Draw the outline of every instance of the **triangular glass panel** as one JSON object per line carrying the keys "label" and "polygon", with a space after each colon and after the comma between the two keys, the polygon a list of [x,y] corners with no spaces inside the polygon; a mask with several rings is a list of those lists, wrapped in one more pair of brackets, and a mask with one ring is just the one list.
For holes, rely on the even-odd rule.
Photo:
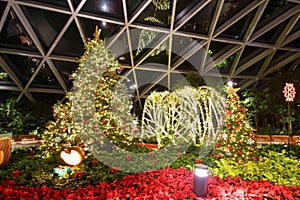
{"label": "triangular glass panel", "polygon": [[[184,19],[189,17],[191,10],[192,9],[196,6],[197,7],[202,6],[203,2],[204,1],[193,1],[192,3],[188,4],[186,8],[184,8],[181,12],[176,14],[175,25],[175,29],[177,25],[182,27],[178,30],[185,31],[194,32],[196,33],[207,34],[213,17],[216,4],[216,0],[211,3],[210,3],[203,8],[189,20],[185,24],[181,26],[182,21],[184,21]],[[178,6],[184,6],[182,5],[178,4],[180,5]]]}
{"label": "triangular glass panel", "polygon": [[[200,66],[195,66],[190,63],[191,62],[185,61],[177,67],[176,68],[175,70],[181,72],[185,73],[189,71],[197,71],[197,68]],[[200,58],[199,59],[200,61]]]}
{"label": "triangular glass panel", "polygon": [[176,68],[177,62],[180,61],[181,60],[176,60],[178,61],[174,63],[172,63],[172,69],[181,70],[187,70],[198,71],[200,74],[202,63],[203,65],[204,55],[207,54],[207,53],[204,48],[200,48],[195,52],[189,52],[189,53],[184,55],[181,59],[186,60]]}
{"label": "triangular glass panel", "polygon": [[75,22],[72,22],[66,31],[61,39],[58,43],[53,51],[53,54],[63,55],[76,57],[80,57],[84,52],[84,45],[76,25],[75,26]]}
{"label": "triangular glass panel", "polygon": [[170,76],[171,79],[170,80],[171,89],[173,90],[184,87],[185,86],[199,87],[200,86],[205,85],[205,81],[204,80],[201,76],[198,71],[192,71],[192,70],[185,73],[171,73]]}
{"label": "triangular glass panel", "polygon": [[224,48],[228,49],[232,48],[234,46],[233,44],[229,44],[221,42],[212,41],[210,44],[209,50],[208,54],[213,58],[218,57],[221,55],[219,54],[224,54],[225,52],[222,53],[222,50],[226,49]]}
{"label": "triangular glass panel", "polygon": [[38,4],[50,7],[54,7],[65,8],[63,9],[69,8],[68,2],[66,1],[61,1],[45,0],[36,0],[35,3],[36,4]]}
{"label": "triangular glass panel", "polygon": [[30,22],[35,32],[39,38],[44,48],[45,49],[49,49],[49,48],[53,43],[53,42],[67,22],[70,17],[69,15],[63,14],[58,12],[48,11],[43,9],[39,9],[31,7],[24,7],[26,6],[22,7],[22,8],[26,16]]}
{"label": "triangular glass panel", "polygon": [[252,59],[259,55],[264,51],[267,49],[265,49],[257,47],[247,46],[245,47],[240,60],[238,64],[239,66],[243,65],[248,62]]}
{"label": "triangular glass panel", "polygon": [[9,14],[8,14],[3,27],[0,34],[0,46],[6,48],[18,49],[37,52],[37,50],[31,38],[27,32],[14,12],[11,10]]}
{"label": "triangular glass panel", "polygon": [[107,17],[124,20],[124,14],[122,0],[113,0],[115,1],[107,0],[98,0],[96,1],[86,1],[80,12],[81,13],[95,15],[98,17]]}
{"label": "triangular glass panel", "polygon": [[230,71],[235,58],[237,54],[237,53],[234,54],[228,57],[220,62],[216,64],[216,66],[218,70],[221,74],[228,74]]}
{"label": "triangular glass panel", "polygon": [[300,37],[297,38],[290,42],[286,45],[284,47],[296,48],[299,49],[300,47]]}
{"label": "triangular glass panel", "polygon": [[16,91],[10,91],[4,90],[0,90],[0,103],[4,102],[8,99],[17,98],[20,94],[20,92]]}
{"label": "triangular glass panel", "polygon": [[243,17],[243,18],[236,22],[220,34],[220,37],[225,38],[235,39],[242,40],[245,35],[245,34],[249,28],[249,26],[251,22],[253,19],[254,15],[256,11],[256,8],[255,10],[251,12],[247,15]]}
{"label": "triangular glass panel", "polygon": [[262,35],[256,39],[255,38],[254,42],[258,42],[270,44],[274,44],[278,38],[282,33],[283,29],[285,28],[288,23],[289,20],[287,20],[279,24]]}
{"label": "triangular glass panel", "polygon": [[28,82],[30,78],[33,74],[37,68],[40,62],[41,58],[33,57],[29,57],[16,55],[8,54],[2,54],[1,56],[5,61],[11,68],[16,75],[24,85]]}
{"label": "triangular glass panel", "polygon": [[274,56],[273,57],[272,61],[270,63],[271,66],[275,65],[280,62],[286,59],[294,54],[295,52],[281,50],[277,50]]}
{"label": "triangular glass panel", "polygon": [[81,2],[81,0],[72,0],[73,6],[75,10]]}
{"label": "triangular glass panel", "polygon": [[[144,59],[145,55],[148,58],[156,60],[154,59],[156,58],[149,58],[151,57],[155,57],[160,55],[164,57],[166,54],[167,49],[168,51],[168,43],[169,45],[168,35],[157,31],[147,30],[141,30],[139,33],[138,39],[137,46],[134,52],[135,60],[135,62],[139,62],[139,60]],[[136,41],[133,41],[136,34],[134,34],[134,37],[131,33],[131,42],[132,40],[135,46]],[[134,46],[133,46],[134,49],[136,47]]]}
{"label": "triangular glass panel", "polygon": [[84,18],[79,18],[82,24],[83,28],[83,29],[85,32],[86,37],[89,38],[93,39],[94,37],[95,29],[97,25],[100,30],[101,30],[100,34],[100,38],[103,39],[109,38],[109,37],[113,36],[120,30],[121,26],[116,24],[106,22],[102,21],[98,21],[90,19]]}
{"label": "triangular glass panel", "polygon": [[261,68],[265,60],[266,59],[263,59],[258,62],[249,67],[237,75],[247,75],[256,76],[258,72]]}
{"label": "triangular glass panel", "polygon": [[135,22],[148,25],[153,25],[166,28],[170,27],[170,23],[171,9],[172,8],[171,1],[157,1],[153,0],[143,12],[139,15],[135,21]]}
{"label": "triangular glass panel", "polygon": [[151,92],[152,91],[162,92],[168,90],[168,76],[166,75],[162,80],[155,84],[156,85],[152,88],[151,89],[148,93],[149,95]]}
{"label": "triangular glass panel", "polygon": [[143,6],[145,1],[143,0],[126,0],[126,4],[128,19],[129,22],[130,20],[134,15],[136,12],[140,11],[140,7]]}
{"label": "triangular glass panel", "polygon": [[225,1],[222,8],[219,19],[218,20],[217,27],[221,26],[224,23],[229,20],[241,10],[245,8],[245,7],[249,5],[249,1],[247,0],[241,0],[239,1]]}
{"label": "triangular glass panel", "polygon": [[286,1],[269,1],[265,9],[264,10],[262,15],[257,26],[256,27],[254,32],[265,26],[270,22],[281,15],[289,9],[295,5],[296,4]]}
{"label": "triangular glass panel", "polygon": [[144,89],[148,87],[149,86],[155,85],[160,81],[159,79],[166,75],[166,73],[154,71],[144,70],[140,70],[136,69],[135,71],[137,79],[137,85],[139,89],[139,93],[144,92]]}
{"label": "triangular glass panel", "polygon": [[[179,55],[183,55],[184,49],[185,51],[185,52],[198,44],[199,40],[188,37],[177,35],[173,35],[172,42],[172,53]],[[181,52],[183,53],[180,53]]]}
{"label": "triangular glass panel", "polygon": [[55,76],[52,71],[46,63],[45,63],[39,71],[37,75],[35,77],[30,86],[30,87],[39,88],[45,88],[58,89],[62,89],[62,88],[60,84]]}
{"label": "triangular glass panel", "polygon": [[78,64],[74,62],[69,62],[63,61],[53,60],[53,62],[59,72],[61,76],[64,80],[65,84],[66,82],[69,88],[72,86],[73,79],[72,81],[71,76],[75,71],[78,67]]}
{"label": "triangular glass panel", "polygon": [[[0,13],[4,14],[4,11],[6,7],[7,3],[8,2],[0,2]],[[2,19],[2,15],[0,15],[1,17]]]}

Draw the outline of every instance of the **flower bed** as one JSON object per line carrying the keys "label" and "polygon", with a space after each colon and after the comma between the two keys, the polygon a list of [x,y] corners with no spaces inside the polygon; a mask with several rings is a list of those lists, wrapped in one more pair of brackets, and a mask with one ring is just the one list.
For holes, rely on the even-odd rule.
{"label": "flower bed", "polygon": [[[135,174],[123,177],[121,180],[116,180],[111,183],[101,182],[94,186],[78,187],[76,190],[72,189],[67,189],[57,190],[47,186],[35,187],[19,186],[12,180],[3,181],[0,186],[0,199],[101,199],[105,200],[114,199],[188,199],[195,199],[196,197],[192,191],[193,187],[193,171],[182,168],[177,169],[165,168],[164,169]],[[265,199],[300,199],[300,186],[280,186],[274,185],[266,181],[244,181],[240,178],[228,178],[223,179],[211,176],[208,182],[208,191],[207,198],[201,199]]]}

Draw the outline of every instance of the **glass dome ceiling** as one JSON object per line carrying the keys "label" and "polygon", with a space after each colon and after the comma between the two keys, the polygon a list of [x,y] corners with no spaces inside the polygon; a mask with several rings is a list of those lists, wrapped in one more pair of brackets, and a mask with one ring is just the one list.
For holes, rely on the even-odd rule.
{"label": "glass dome ceiling", "polygon": [[[47,99],[51,96],[58,99],[64,96],[65,92],[72,89],[72,81],[69,77],[78,65],[75,60],[84,53],[84,44],[88,38],[92,38],[97,25],[101,30],[101,38],[106,40],[107,48],[117,52],[117,58],[123,69],[119,72],[125,77],[131,77],[137,87],[135,100],[139,101],[144,98],[159,85],[165,85],[170,88],[179,77],[193,71],[202,75],[209,74],[213,75],[213,69],[218,69],[216,76],[220,76],[225,83],[230,80],[234,81],[241,90],[248,88],[263,88],[261,81],[270,77],[279,71],[294,70],[299,67],[300,59],[300,0],[294,0],[147,0],[1,0],[0,5],[0,87],[1,99],[15,97],[19,100],[24,98],[32,102],[38,101],[43,97]],[[197,65],[192,65],[185,60],[191,58],[197,59]],[[145,82],[152,83],[145,86]]]}

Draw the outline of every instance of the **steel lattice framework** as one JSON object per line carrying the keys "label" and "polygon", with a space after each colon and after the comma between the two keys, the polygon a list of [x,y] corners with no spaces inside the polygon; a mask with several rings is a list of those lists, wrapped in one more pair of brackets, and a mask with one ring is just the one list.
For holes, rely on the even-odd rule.
{"label": "steel lattice framework", "polygon": [[[38,101],[36,94],[63,94],[72,88],[72,81],[67,78],[77,67],[76,59],[82,55],[84,43],[93,36],[96,24],[102,29],[101,38],[107,38],[114,35],[116,39],[108,41],[107,47],[113,46],[116,40],[123,40],[127,53],[119,57],[119,63],[123,68],[120,73],[125,77],[132,77],[137,87],[135,99],[138,102],[163,82],[170,88],[177,74],[186,74],[191,71],[199,71],[204,74],[209,72],[217,66],[224,81],[234,80],[241,89],[252,88],[263,88],[261,81],[273,75],[280,70],[294,70],[299,66],[300,60],[300,0],[197,0],[193,1],[179,0],[162,1],[146,0],[45,0],[0,0],[0,72],[8,73],[8,78],[0,81],[0,92],[12,92],[19,99],[26,97],[33,102]],[[137,46],[137,36],[130,32],[134,29],[159,33],[152,45],[159,45],[167,41],[167,49],[156,56],[152,56],[153,51],[148,49],[143,50],[137,57],[135,50]],[[199,59],[199,66],[191,66],[186,62],[186,58],[195,56]],[[156,7],[154,2],[164,5],[170,3],[168,9],[162,11]],[[172,48],[178,48],[184,56],[180,57],[168,52],[172,52]],[[144,86],[140,85],[141,80],[147,78],[153,83]],[[149,21],[146,17],[153,17],[159,21]]]}

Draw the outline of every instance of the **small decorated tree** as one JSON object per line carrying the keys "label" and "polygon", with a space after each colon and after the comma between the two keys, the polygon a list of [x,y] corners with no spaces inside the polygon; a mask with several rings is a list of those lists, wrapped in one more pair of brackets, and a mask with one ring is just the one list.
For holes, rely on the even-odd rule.
{"label": "small decorated tree", "polygon": [[236,92],[239,89],[235,89],[232,87],[226,88],[227,96],[227,100],[225,114],[224,123],[223,127],[220,131],[218,138],[214,145],[213,156],[218,159],[223,158],[233,159],[235,161],[240,162],[244,162],[250,159],[254,158],[254,153],[256,145],[254,130],[251,126],[246,116],[246,110],[243,106],[239,101],[240,99]]}

